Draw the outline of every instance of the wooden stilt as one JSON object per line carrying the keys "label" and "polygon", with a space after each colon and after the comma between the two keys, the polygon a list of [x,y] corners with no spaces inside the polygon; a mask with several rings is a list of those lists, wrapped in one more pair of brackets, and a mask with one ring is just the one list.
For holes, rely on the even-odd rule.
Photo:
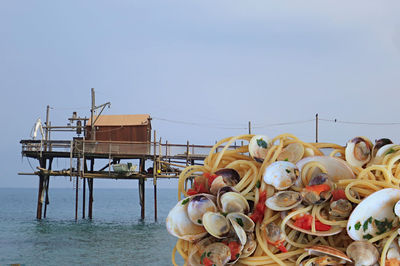
{"label": "wooden stilt", "polygon": [[144,220],[145,218],[145,187],[144,182],[145,184],[144,178],[140,178],[138,181],[139,189],[139,195],[141,210],[141,219]]}
{"label": "wooden stilt", "polygon": [[83,186],[82,189],[82,219],[85,219],[85,215],[86,195],[86,181],[85,179],[87,178],[83,178],[82,181]]}
{"label": "wooden stilt", "polygon": [[[46,218],[47,210],[47,206],[49,203],[49,193],[48,195],[49,187],[49,183],[50,177],[51,176],[47,175],[45,177],[45,195],[46,193],[45,200],[45,204],[43,217]],[[53,158],[50,158],[49,161],[49,165],[48,170],[51,171]]]}
{"label": "wooden stilt", "polygon": [[79,219],[78,218],[78,206],[79,190],[79,184],[80,168],[80,159],[78,156],[77,161],[77,169],[76,182],[76,186],[75,191],[76,189],[75,198],[75,220]]}
{"label": "wooden stilt", "polygon": [[[38,194],[37,213],[36,218],[38,219],[42,219],[42,209],[44,198],[44,192],[45,180],[45,176],[42,172],[40,175],[39,173],[39,183]],[[43,157],[39,160],[41,168],[45,168],[46,166],[46,161]]]}
{"label": "wooden stilt", "polygon": [[157,182],[155,178],[154,183],[154,218],[156,222],[158,218],[157,217]]}
{"label": "wooden stilt", "polygon": [[[89,178],[91,179],[87,179],[88,183],[89,193],[88,213],[89,219],[92,219],[93,203],[93,178]],[[91,163],[90,170],[92,173],[94,170],[94,159],[91,159]]]}

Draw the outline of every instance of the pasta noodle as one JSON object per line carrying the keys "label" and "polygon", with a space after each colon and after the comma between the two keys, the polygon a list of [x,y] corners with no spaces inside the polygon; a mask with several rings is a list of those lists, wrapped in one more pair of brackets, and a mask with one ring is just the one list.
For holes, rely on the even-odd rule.
{"label": "pasta noodle", "polygon": [[[215,144],[204,161],[204,166],[195,165],[186,167],[180,174],[178,185],[178,199],[186,198],[197,193],[205,193],[196,182],[196,178],[207,176],[217,177],[212,175],[220,169],[233,169],[239,174],[240,180],[231,186],[250,203],[250,215],[255,222],[254,233],[255,249],[247,256],[236,254],[238,258],[235,262],[239,265],[303,265],[318,265],[318,257],[309,253],[309,248],[313,249],[317,245],[329,246],[343,252],[353,241],[348,234],[352,225],[348,229],[348,216],[341,216],[335,212],[332,202],[340,200],[332,192],[337,191],[343,191],[343,199],[348,200],[353,209],[367,197],[372,194],[383,189],[400,189],[400,145],[395,145],[382,156],[371,159],[361,165],[348,162],[346,169],[354,178],[340,178],[334,181],[329,188],[333,196],[323,201],[326,190],[326,181],[316,184],[310,184],[316,177],[329,176],[331,170],[323,161],[313,160],[304,163],[296,174],[297,180],[290,188],[294,192],[301,192],[306,203],[285,211],[274,210],[265,206],[265,197],[269,198],[278,192],[274,184],[265,181],[265,172],[276,163],[280,154],[288,149],[288,145],[293,144],[300,146],[304,153],[300,157],[317,156],[328,156],[343,163],[347,158],[348,154],[347,148],[333,143],[308,143],[302,141],[292,134],[282,134],[270,140],[258,139],[256,144],[266,149],[262,161],[252,154],[252,143],[254,135],[247,134],[238,136],[225,138]],[[380,247],[381,253],[380,264],[385,265],[389,245],[396,239],[399,223],[397,218],[397,225],[394,219],[392,225],[379,234],[368,236],[368,241]],[[177,241],[171,256],[173,265],[177,265],[175,258],[177,252],[185,261],[185,265],[197,265],[189,261],[192,255],[199,252],[202,248],[198,241],[190,241],[182,238]],[[268,227],[272,223],[278,225],[282,240],[281,242],[272,241]],[[200,263],[207,266],[209,253],[201,252]],[[236,141],[241,141],[247,144],[233,150],[230,145]],[[307,194],[312,196],[316,194],[321,202],[310,203]],[[195,179],[195,186],[190,189],[185,187],[186,181]],[[210,190],[213,185],[212,181],[206,181],[204,189]],[[381,222],[371,217],[369,223],[378,226]],[[364,232],[369,228],[368,220],[362,224]],[[260,209],[261,220],[253,215]],[[311,223],[307,226],[301,222],[310,219]],[[331,234],[321,234],[330,230],[338,230]],[[215,241],[229,245],[223,239]],[[205,223],[204,216],[199,226]],[[288,174],[291,170],[285,169]],[[233,249],[229,246],[232,255]],[[279,189],[285,191],[289,189]]]}

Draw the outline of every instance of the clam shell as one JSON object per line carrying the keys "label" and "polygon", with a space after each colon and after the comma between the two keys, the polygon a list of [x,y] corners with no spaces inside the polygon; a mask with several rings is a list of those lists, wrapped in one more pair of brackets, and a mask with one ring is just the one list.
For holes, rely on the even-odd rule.
{"label": "clam shell", "polygon": [[369,234],[376,237],[376,230],[374,226],[368,225],[368,229],[364,231],[362,227],[357,230],[355,225],[359,222],[362,226],[371,216],[373,221],[375,219],[381,221],[387,219],[392,222],[396,217],[393,211],[395,205],[400,199],[400,189],[386,188],[373,193],[359,203],[353,211],[350,216],[348,220],[347,227],[347,232],[350,237],[354,240],[364,240],[363,236]]}
{"label": "clam shell", "polygon": [[233,220],[239,224],[241,223],[242,228],[247,232],[253,232],[254,230],[255,224],[253,220],[248,216],[242,213],[238,212],[233,212],[235,213],[230,213],[225,217],[231,221]]}
{"label": "clam shell", "polygon": [[310,230],[306,230],[302,228],[298,227],[294,225],[293,221],[289,220],[286,224],[291,228],[297,231],[307,234],[317,236],[329,236],[339,234],[343,229],[342,227],[336,226],[332,226],[330,230],[326,231],[319,231],[313,232]]}
{"label": "clam shell", "polygon": [[240,193],[234,192],[227,192],[223,194],[219,197],[219,198],[221,209],[222,211],[226,213],[237,212],[248,213],[250,209],[249,203],[247,201]]}
{"label": "clam shell", "polygon": [[206,212],[203,216],[203,224],[206,231],[211,235],[215,237],[220,239],[225,237],[228,233],[230,230],[230,224],[228,220],[222,214],[213,212]]}
{"label": "clam shell", "polygon": [[248,147],[250,156],[255,160],[258,162],[263,162],[271,145],[271,142],[268,136],[262,135],[257,135],[253,136],[249,143]]}
{"label": "clam shell", "polygon": [[187,204],[181,204],[187,199],[183,199],[176,204],[174,208],[171,209],[166,219],[166,227],[169,233],[181,239],[189,241],[193,241],[201,238],[207,234],[206,230],[203,226],[199,226],[193,223],[189,218],[187,212]]}
{"label": "clam shell", "polygon": [[333,182],[337,182],[338,180],[345,179],[352,179],[356,178],[350,166],[343,160],[339,158],[327,156],[314,156],[310,157],[307,157],[299,161],[296,165],[300,171],[300,175],[302,169],[305,164],[309,162],[314,161],[321,163],[325,168],[327,171],[327,175],[331,177]]}
{"label": "clam shell", "polygon": [[373,265],[378,262],[379,256],[379,252],[375,246],[371,243],[367,241],[357,241],[353,242],[347,247],[346,252],[349,257],[354,260],[355,265]]}
{"label": "clam shell", "polygon": [[277,159],[279,161],[286,161],[284,160],[294,163],[296,163],[303,157],[305,150],[303,145],[299,143],[291,143],[285,147],[279,155]]}
{"label": "clam shell", "polygon": [[320,245],[315,245],[313,246],[305,249],[306,252],[307,250],[310,255],[315,255],[319,256],[322,254],[324,254],[339,258],[349,262],[353,262],[352,261],[346,254],[339,250],[331,247],[330,246]]}
{"label": "clam shell", "polygon": [[217,207],[215,203],[216,201],[216,197],[208,194],[196,194],[198,195],[191,196],[188,204],[187,211],[190,220],[194,223],[198,225],[202,226],[202,217],[207,211],[214,212],[218,211]]}
{"label": "clam shell", "polygon": [[293,185],[297,178],[295,171],[297,168],[295,164],[285,161],[276,161],[268,166],[265,170],[263,177],[265,183],[269,184],[273,186],[278,190],[283,190],[288,188]]}
{"label": "clam shell", "polygon": [[242,246],[244,246],[245,245],[247,241],[247,237],[246,233],[242,227],[242,226],[237,223],[234,219],[230,219],[231,224],[236,234],[239,239]]}
{"label": "clam shell", "polygon": [[383,146],[377,151],[376,156],[377,157],[383,157],[388,153],[390,149],[394,148],[400,145],[392,144],[388,144]]}
{"label": "clam shell", "polygon": [[[364,137],[356,137],[349,141],[346,146],[345,152],[345,156],[346,160],[350,165],[358,167],[361,167],[369,162],[371,158],[372,148],[372,144],[371,142],[368,138]],[[360,149],[357,148],[359,147]]]}
{"label": "clam shell", "polygon": [[[275,211],[283,211],[291,209],[299,205],[302,201],[302,197],[300,193],[299,192],[291,191],[282,191],[275,193],[273,196],[268,198],[265,203],[267,207]],[[293,201],[289,204],[285,204],[285,196],[289,194],[289,198],[288,201]]]}

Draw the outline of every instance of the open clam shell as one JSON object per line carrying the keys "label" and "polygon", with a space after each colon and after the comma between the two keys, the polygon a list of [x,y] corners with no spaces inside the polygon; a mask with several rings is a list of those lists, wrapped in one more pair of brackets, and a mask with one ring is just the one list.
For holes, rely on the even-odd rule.
{"label": "open clam shell", "polygon": [[242,227],[245,232],[253,232],[254,230],[255,224],[253,220],[248,216],[242,213],[238,212],[233,212],[235,213],[230,213],[225,217],[231,221],[235,221],[236,222]]}
{"label": "open clam shell", "polygon": [[218,198],[221,210],[226,213],[237,212],[245,213],[246,214],[250,211],[250,207],[248,202],[245,197],[240,194],[241,193],[233,192],[227,192],[223,194]]}
{"label": "open clam shell", "polygon": [[216,205],[216,197],[209,194],[198,194],[191,197],[189,202],[188,204],[187,211],[189,219],[194,223],[201,226],[202,225],[202,218],[204,214],[205,213],[209,211],[212,212],[217,212],[218,210],[217,206]]}
{"label": "open clam shell", "polygon": [[359,203],[349,217],[347,225],[347,234],[354,240],[364,240],[376,236],[383,231],[387,231],[394,227],[394,223],[396,216],[394,212],[394,208],[396,204],[400,199],[400,189],[386,188],[373,193]]}
{"label": "open clam shell", "polygon": [[276,161],[268,166],[265,170],[263,177],[265,183],[269,184],[273,186],[278,190],[283,190],[288,188],[293,185],[297,178],[296,173],[297,168],[295,164],[285,161]]}
{"label": "open clam shell", "polygon": [[355,265],[374,265],[378,262],[379,256],[379,252],[375,246],[371,243],[367,241],[354,241],[347,247],[346,252],[349,257],[354,260]]}
{"label": "open clam shell", "polygon": [[265,203],[267,207],[275,211],[282,211],[289,210],[296,207],[297,206],[302,203],[302,197],[300,193],[299,192],[291,191],[282,191],[275,193],[273,196],[268,198]]}
{"label": "open clam shell", "polygon": [[368,138],[364,137],[356,137],[354,138],[348,142],[345,151],[345,156],[346,160],[350,165],[358,167],[361,167],[369,162],[371,158],[372,148],[372,144],[370,140]]}
{"label": "open clam shell", "polygon": [[[343,227],[337,226],[331,226],[331,229],[327,231],[319,231],[313,232],[310,230],[308,230],[295,226],[293,221],[292,220],[288,220],[286,224],[286,225],[295,230],[306,234],[317,236],[329,236],[339,234],[342,230],[343,232]],[[287,213],[285,212],[281,212],[281,216],[282,218],[286,217]]]}
{"label": "open clam shell", "polygon": [[299,143],[291,143],[285,147],[279,155],[277,159],[279,161],[288,161],[294,163],[296,163],[303,157],[305,150],[303,145]]}
{"label": "open clam shell", "polygon": [[219,213],[211,212],[206,212],[203,216],[203,224],[206,231],[211,235],[215,237],[220,239],[226,237],[230,230],[230,224],[226,217]]}
{"label": "open clam shell", "polygon": [[[326,175],[329,175],[332,179],[332,181],[337,182],[338,180],[347,179],[352,179],[356,178],[350,166],[343,160],[342,159],[328,156],[314,156],[310,157],[307,157],[299,161],[296,165],[300,171],[300,175],[302,170],[302,169],[305,164],[312,161],[315,161],[319,163],[324,166],[327,171]],[[296,185],[302,185],[297,183],[296,183]],[[298,180],[301,181],[300,177]]]}
{"label": "open clam shell", "polygon": [[249,143],[248,147],[250,156],[255,160],[258,162],[263,162],[271,145],[271,142],[268,136],[262,135],[257,135],[253,136]]}
{"label": "open clam shell", "polygon": [[217,176],[212,183],[210,188],[210,192],[215,195],[216,195],[219,189],[226,186],[230,186],[232,187],[236,185],[236,184],[240,182],[240,177],[239,173],[235,170],[230,168],[224,168],[215,172],[215,176],[216,174]]}
{"label": "open clam shell", "polygon": [[166,227],[169,233],[181,239],[189,241],[193,241],[204,237],[207,233],[204,227],[194,224],[190,219],[187,212],[187,209],[189,198],[180,201],[176,204],[174,208],[171,209],[166,219]]}
{"label": "open clam shell", "polygon": [[320,245],[314,245],[314,246],[307,248],[305,248],[305,251],[309,251],[307,252],[311,255],[321,256],[322,255],[327,255],[332,256],[349,262],[353,262],[352,261],[346,254],[339,250],[331,247],[330,246]]}

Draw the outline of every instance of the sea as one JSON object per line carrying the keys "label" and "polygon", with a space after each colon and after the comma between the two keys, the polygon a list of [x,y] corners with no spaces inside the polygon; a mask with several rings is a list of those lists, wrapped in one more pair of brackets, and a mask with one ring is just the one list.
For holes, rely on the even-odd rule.
{"label": "sea", "polygon": [[[177,202],[177,189],[157,189],[158,215],[158,220],[154,221],[154,210],[153,189],[145,189],[146,203],[145,220],[140,220],[140,210],[138,189],[94,189],[93,219],[82,219],[82,191],[79,191],[79,219],[75,221],[75,188],[49,188],[49,195],[50,203],[47,207],[47,218],[40,220],[36,220],[37,189],[0,188],[0,265],[20,264],[25,265],[172,265],[171,254],[177,239],[168,233],[165,226],[165,220],[169,211]],[[181,266],[184,261],[177,255],[177,261]]]}

